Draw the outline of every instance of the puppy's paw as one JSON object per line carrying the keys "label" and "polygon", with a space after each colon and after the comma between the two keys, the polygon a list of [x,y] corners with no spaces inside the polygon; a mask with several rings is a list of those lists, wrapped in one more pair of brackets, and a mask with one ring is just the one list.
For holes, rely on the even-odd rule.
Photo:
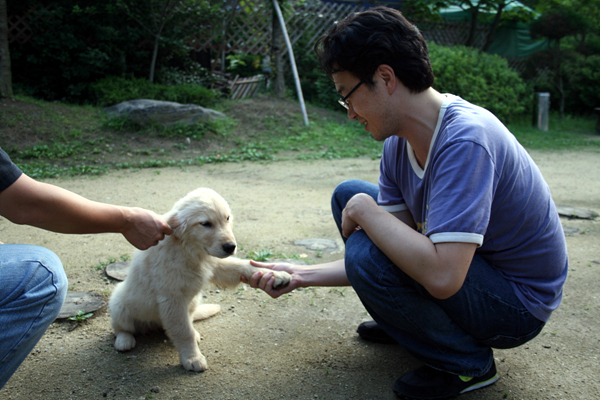
{"label": "puppy's paw", "polygon": [[281,289],[289,285],[289,284],[291,280],[291,276],[289,273],[282,271],[274,271],[274,275],[275,281],[273,285],[273,289]]}
{"label": "puppy's paw", "polygon": [[207,364],[206,359],[199,351],[192,354],[180,354],[180,360],[182,365],[186,370],[190,371],[199,372],[204,372],[207,368]]}
{"label": "puppy's paw", "polygon": [[133,335],[127,332],[121,332],[116,335],[115,345],[114,343],[115,348],[119,351],[127,351],[132,349],[136,346],[136,341]]}

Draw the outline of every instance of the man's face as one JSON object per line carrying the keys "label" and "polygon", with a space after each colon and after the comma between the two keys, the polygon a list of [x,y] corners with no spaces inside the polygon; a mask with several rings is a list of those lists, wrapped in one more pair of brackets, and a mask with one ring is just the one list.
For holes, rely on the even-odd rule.
{"label": "man's face", "polygon": [[374,139],[380,141],[384,140],[392,134],[389,126],[387,126],[385,117],[387,107],[385,103],[385,91],[380,87],[385,85],[382,81],[378,80],[377,74],[374,75],[375,85],[374,89],[369,87],[348,71],[340,71],[332,75],[337,91],[344,100],[344,106],[347,107],[347,113],[349,118],[358,120],[359,123],[364,125],[365,130],[371,133]]}

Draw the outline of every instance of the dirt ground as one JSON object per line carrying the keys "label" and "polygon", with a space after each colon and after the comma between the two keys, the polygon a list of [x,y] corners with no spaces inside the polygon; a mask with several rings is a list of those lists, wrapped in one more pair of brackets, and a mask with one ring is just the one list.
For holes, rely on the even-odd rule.
{"label": "dirt ground", "polygon": [[[162,332],[139,338],[137,348],[124,354],[115,351],[108,312],[105,307],[83,322],[55,321],[37,346],[0,393],[0,399],[287,399],[395,399],[392,389],[395,379],[420,364],[399,346],[379,345],[360,341],[355,331],[358,324],[370,318],[351,288],[310,288],[276,299],[242,284],[237,290],[207,290],[205,302],[221,304],[222,313],[194,325],[202,335],[201,351],[207,357],[209,368],[204,374],[185,371],[179,364],[177,353]],[[104,176],[49,181],[94,200],[151,209],[159,213],[167,212],[175,201],[193,189],[203,186],[213,188],[229,201],[235,217],[235,231],[242,257],[252,251],[266,250],[286,256],[296,255],[312,264],[343,257],[342,245],[331,217],[329,199],[334,186],[345,179],[356,178],[377,182],[378,160],[348,159],[333,161],[224,164],[198,167],[116,172]],[[460,397],[465,400],[484,399],[600,399],[600,221],[563,218],[570,254],[570,273],[563,302],[539,337],[519,348],[495,351],[500,377],[498,384]],[[100,293],[107,299],[117,283],[105,275],[104,267],[109,260],[132,254],[133,248],[118,234],[67,236],[14,225],[0,218],[0,240],[9,243],[42,244],[59,254],[69,275],[69,291]],[[600,154],[581,152],[531,153],[550,185],[556,204],[600,212]],[[312,251],[293,243],[310,237],[337,240],[340,250],[332,253]]]}

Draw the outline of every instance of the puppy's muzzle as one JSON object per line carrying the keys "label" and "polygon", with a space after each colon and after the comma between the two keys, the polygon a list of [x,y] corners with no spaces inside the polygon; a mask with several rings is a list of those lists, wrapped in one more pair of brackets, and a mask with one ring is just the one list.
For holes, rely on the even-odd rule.
{"label": "puppy's muzzle", "polygon": [[235,252],[236,248],[236,244],[234,243],[227,243],[223,245],[222,248],[224,252],[230,255],[233,255]]}

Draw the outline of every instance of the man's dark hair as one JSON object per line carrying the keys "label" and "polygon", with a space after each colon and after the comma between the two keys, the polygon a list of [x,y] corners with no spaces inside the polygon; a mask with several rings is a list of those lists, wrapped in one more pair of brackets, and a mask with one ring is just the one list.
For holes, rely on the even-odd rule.
{"label": "man's dark hair", "polygon": [[405,86],[413,93],[420,93],[432,86],[434,79],[429,57],[427,44],[418,28],[407,20],[400,11],[380,5],[362,12],[353,13],[338,23],[325,35],[319,39],[315,46],[315,50],[326,73],[330,78],[335,72],[348,71],[371,87],[375,85],[372,76],[381,64],[386,64],[392,67],[396,75]]}

